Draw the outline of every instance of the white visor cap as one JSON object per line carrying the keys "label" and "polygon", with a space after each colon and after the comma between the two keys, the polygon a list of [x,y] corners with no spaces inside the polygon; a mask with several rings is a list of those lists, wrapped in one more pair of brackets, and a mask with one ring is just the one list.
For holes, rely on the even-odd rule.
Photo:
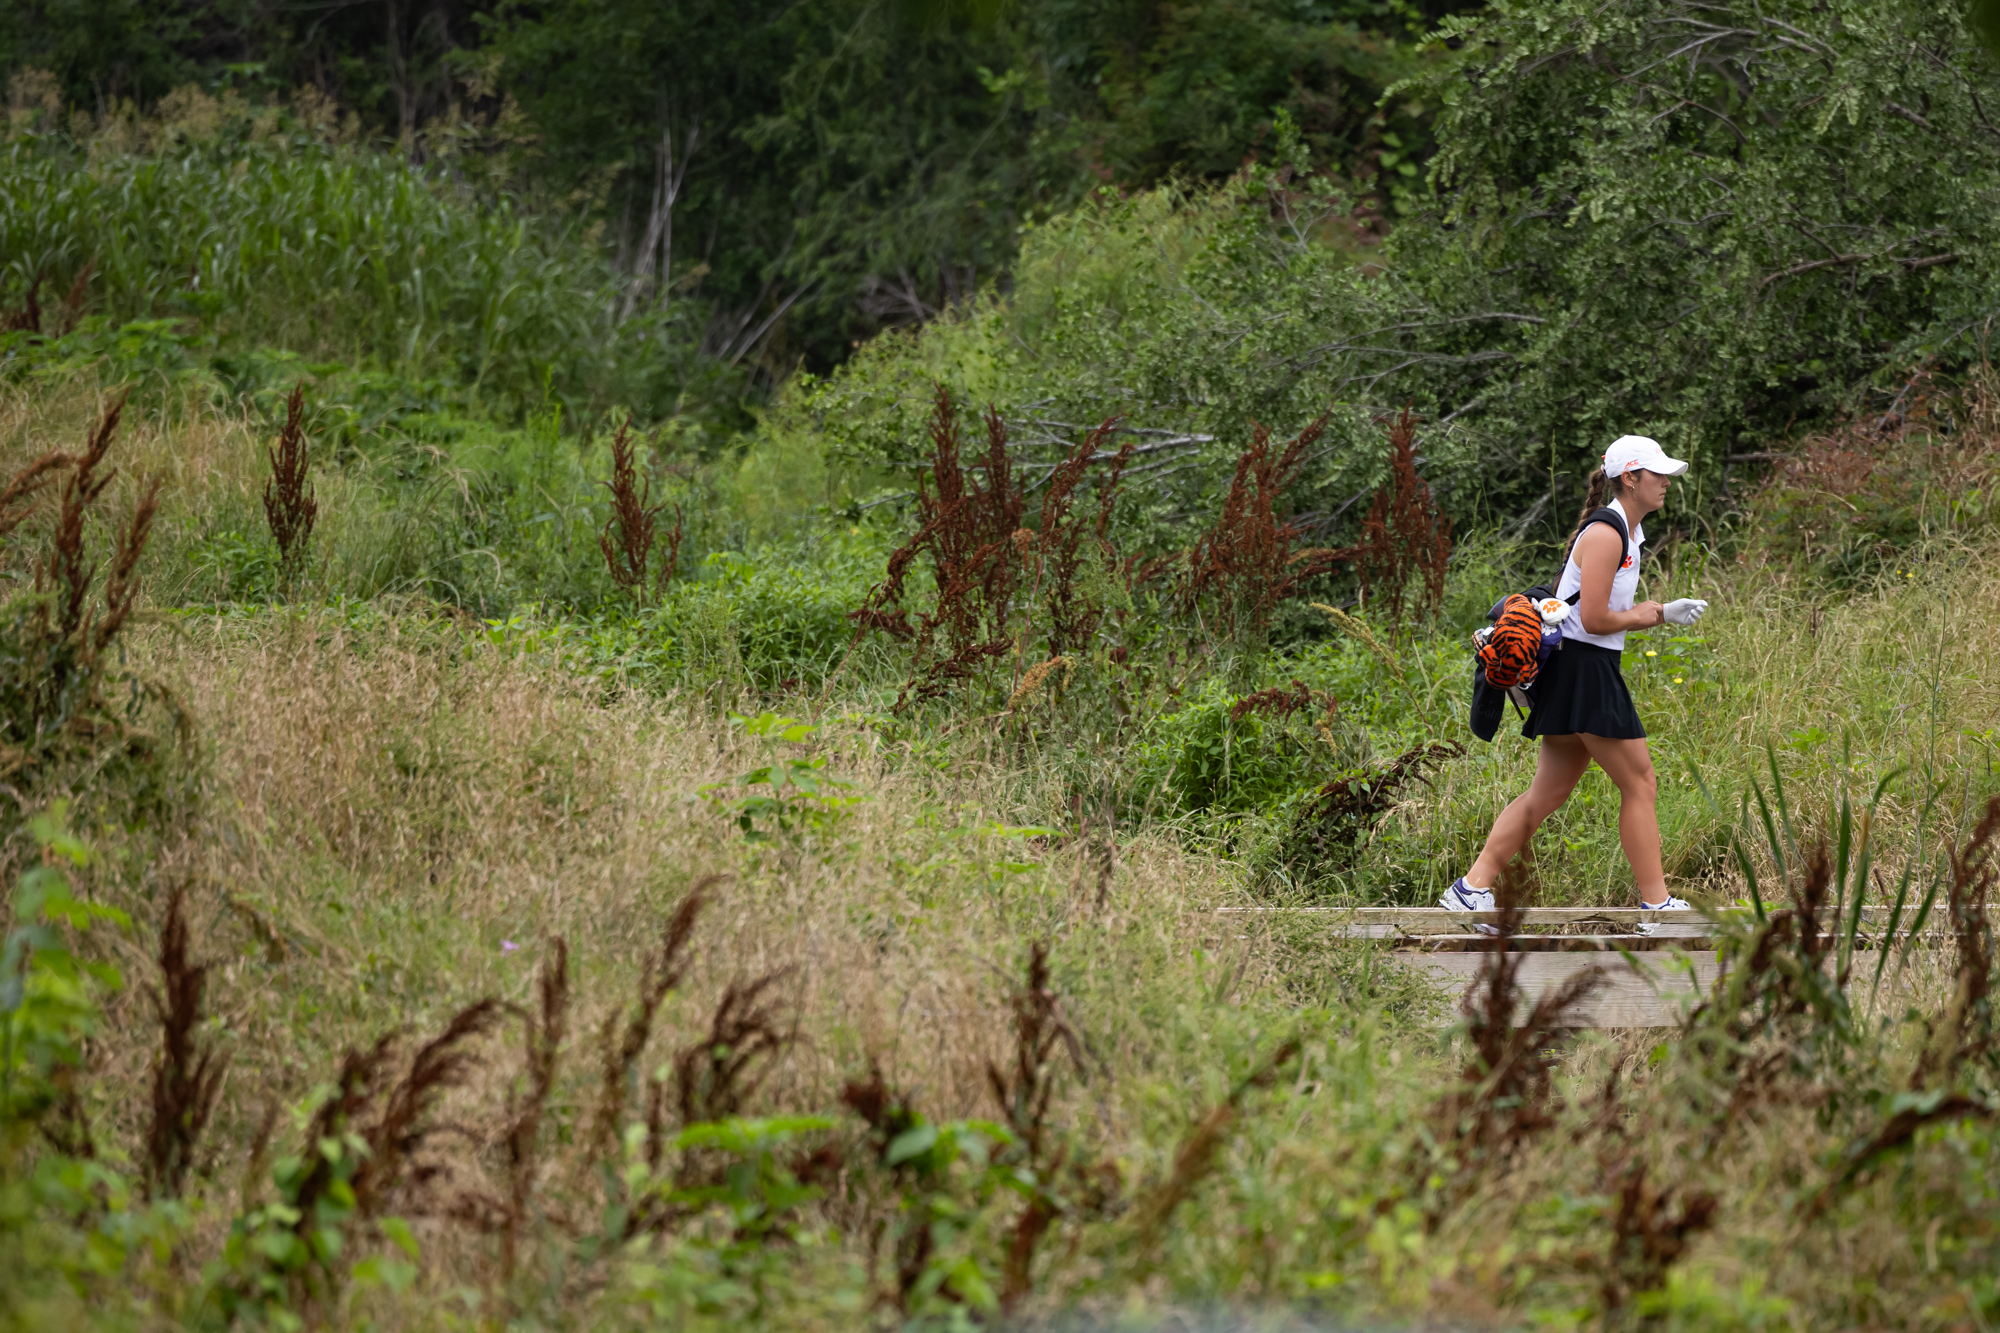
{"label": "white visor cap", "polygon": [[1604,454],[1604,474],[1615,478],[1633,470],[1644,470],[1667,476],[1676,476],[1686,472],[1690,465],[1685,461],[1669,457],[1655,440],[1644,436],[1626,435],[1615,441]]}

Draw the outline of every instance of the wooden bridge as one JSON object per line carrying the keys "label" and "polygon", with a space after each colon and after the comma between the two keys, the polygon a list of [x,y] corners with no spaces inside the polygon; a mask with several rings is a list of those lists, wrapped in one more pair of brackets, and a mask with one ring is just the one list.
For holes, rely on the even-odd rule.
{"label": "wooden bridge", "polygon": [[[1635,908],[1530,908],[1509,943],[1509,952],[1519,955],[1518,986],[1530,1003],[1591,966],[1602,968],[1602,983],[1577,1012],[1584,1026],[1596,1028],[1645,1028],[1677,1025],[1689,1007],[1699,1001],[1719,974],[1715,918],[1693,911],[1664,914]],[[1391,942],[1395,961],[1426,972],[1461,995],[1479,969],[1492,938],[1474,928],[1495,921],[1497,913],[1465,913],[1436,908],[1221,908],[1216,915],[1223,924],[1245,927],[1262,922],[1296,921],[1320,924],[1341,938]],[[1890,913],[1885,908],[1865,908],[1856,947],[1873,948]],[[1641,921],[1654,927],[1650,933],[1637,933]]]}

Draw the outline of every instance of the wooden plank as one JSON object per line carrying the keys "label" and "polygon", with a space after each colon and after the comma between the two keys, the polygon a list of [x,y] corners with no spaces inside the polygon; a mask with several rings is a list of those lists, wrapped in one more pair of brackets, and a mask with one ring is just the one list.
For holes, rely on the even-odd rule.
{"label": "wooden plank", "polygon": [[[1456,920],[1491,920],[1497,913],[1458,912],[1438,907],[1380,906],[1230,906],[1213,909],[1216,915],[1241,916],[1351,916],[1361,920],[1386,923],[1421,922],[1446,918]],[[1525,910],[1524,919],[1530,923],[1557,924],[1597,920],[1630,924],[1660,915],[1659,910],[1628,907],[1581,906],[1577,907],[1532,907]],[[1893,908],[1870,904],[1862,908],[1864,920],[1886,920]],[[1723,908],[1718,917],[1749,916],[1751,909],[1746,907]],[[1672,913],[1676,917],[1707,919],[1706,914],[1694,910]],[[1915,906],[1906,906],[1903,914],[1906,919],[1915,916]],[[1987,912],[2000,912],[2000,904],[1987,906]]]}
{"label": "wooden plank", "polygon": [[[1475,923],[1493,923],[1498,914],[1447,911],[1441,908],[1385,907],[1226,907],[1215,910],[1215,915],[1233,920],[1298,918],[1348,923],[1356,938],[1394,938],[1398,934],[1411,936],[1465,934]],[[1523,928],[1654,925],[1663,931],[1702,933],[1722,920],[1748,918],[1749,909],[1728,909],[1715,915],[1689,910],[1666,914],[1635,908],[1584,907],[1580,908],[1530,908],[1523,914]],[[1886,922],[1892,908],[1863,907],[1863,923]],[[1905,910],[1904,923],[1914,916],[1913,910]]]}
{"label": "wooden plank", "polygon": [[[1513,951],[1653,951],[1662,949],[1712,947],[1713,931],[1701,926],[1660,925],[1650,934],[1606,933],[1555,935],[1516,934],[1509,943]],[[1389,943],[1409,951],[1470,952],[1486,950],[1495,937],[1482,933],[1414,933],[1389,925],[1329,922],[1322,928],[1335,939]],[[1247,934],[1238,933],[1235,938],[1250,938]]]}
{"label": "wooden plank", "polygon": [[[1298,917],[1348,921],[1358,926],[1389,927],[1410,935],[1462,933],[1474,923],[1491,923],[1498,913],[1454,912],[1439,908],[1298,907],[1229,907],[1216,910],[1218,916],[1234,918],[1265,918]],[[1660,921],[1657,911],[1641,916],[1641,909],[1599,908],[1531,908],[1524,914],[1524,926],[1620,925],[1629,927],[1645,921]],[[1675,924],[1702,926],[1711,924],[1709,916],[1691,911],[1672,913]]]}
{"label": "wooden plank", "polygon": [[[1689,1006],[1698,1001],[1719,974],[1716,953],[1703,951],[1678,955],[1693,962],[1694,979],[1670,955],[1650,954],[1635,961],[1619,956],[1554,951],[1522,954],[1516,980],[1521,992],[1531,1004],[1593,965],[1603,968],[1604,977],[1597,990],[1575,1012],[1579,1026],[1598,1028],[1649,1028],[1676,1026]],[[1397,963],[1427,972],[1459,998],[1469,989],[1486,956],[1474,953],[1433,952],[1417,953],[1399,951],[1390,955]]]}
{"label": "wooden plank", "polygon": [[[1691,927],[1661,928],[1657,933],[1644,935],[1632,934],[1518,935],[1510,938],[1508,951],[1526,953],[1557,952],[1599,953],[1627,951],[1650,952],[1679,948],[1699,947],[1710,942],[1711,932]],[[1396,953],[1486,952],[1494,942],[1492,935],[1468,934],[1407,936],[1394,937],[1400,946]],[[1340,938],[1353,938],[1342,932]]]}
{"label": "wooden plank", "polygon": [[[1603,933],[1553,934],[1517,934],[1509,940],[1510,952],[1583,952],[1622,951],[1653,952],[1675,949],[1713,949],[1718,942],[1716,932],[1706,927],[1661,924],[1648,934]],[[1480,933],[1413,933],[1391,926],[1328,923],[1323,930],[1334,939],[1389,943],[1408,952],[1483,952],[1493,943],[1494,936]],[[1880,935],[1858,934],[1853,942],[1856,951],[1871,952],[1883,945]],[[1823,931],[1820,937],[1829,953],[1839,945],[1837,935]],[[1944,938],[1942,932],[1927,930],[1922,938],[1934,942]],[[1898,939],[1906,943],[1914,939],[1908,932],[1898,931]]]}

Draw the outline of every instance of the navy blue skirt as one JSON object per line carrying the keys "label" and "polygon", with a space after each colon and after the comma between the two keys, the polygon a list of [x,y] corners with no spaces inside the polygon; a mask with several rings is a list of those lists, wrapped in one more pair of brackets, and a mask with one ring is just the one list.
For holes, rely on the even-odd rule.
{"label": "navy blue skirt", "polygon": [[1521,730],[1525,737],[1585,734],[1611,739],[1638,739],[1646,734],[1620,670],[1621,652],[1566,638],[1537,679],[1533,706]]}

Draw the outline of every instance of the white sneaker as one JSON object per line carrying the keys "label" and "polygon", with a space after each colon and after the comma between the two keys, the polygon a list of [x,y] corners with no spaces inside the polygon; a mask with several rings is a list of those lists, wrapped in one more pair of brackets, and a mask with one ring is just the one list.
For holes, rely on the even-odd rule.
{"label": "white sneaker", "polygon": [[[1497,909],[1494,892],[1488,889],[1480,889],[1469,887],[1462,876],[1450,886],[1440,899],[1440,906],[1449,911],[1466,912],[1491,912]],[[1482,923],[1473,923],[1473,929],[1479,933],[1489,935],[1497,934],[1497,927]]]}
{"label": "white sneaker", "polygon": [[[1687,911],[1692,910],[1691,905],[1686,901],[1670,895],[1664,902],[1653,904],[1642,901],[1640,905],[1643,912],[1654,912]],[[1663,921],[1650,921],[1642,917],[1636,928],[1636,932],[1642,935],[1651,935],[1662,925],[1667,923]]]}

